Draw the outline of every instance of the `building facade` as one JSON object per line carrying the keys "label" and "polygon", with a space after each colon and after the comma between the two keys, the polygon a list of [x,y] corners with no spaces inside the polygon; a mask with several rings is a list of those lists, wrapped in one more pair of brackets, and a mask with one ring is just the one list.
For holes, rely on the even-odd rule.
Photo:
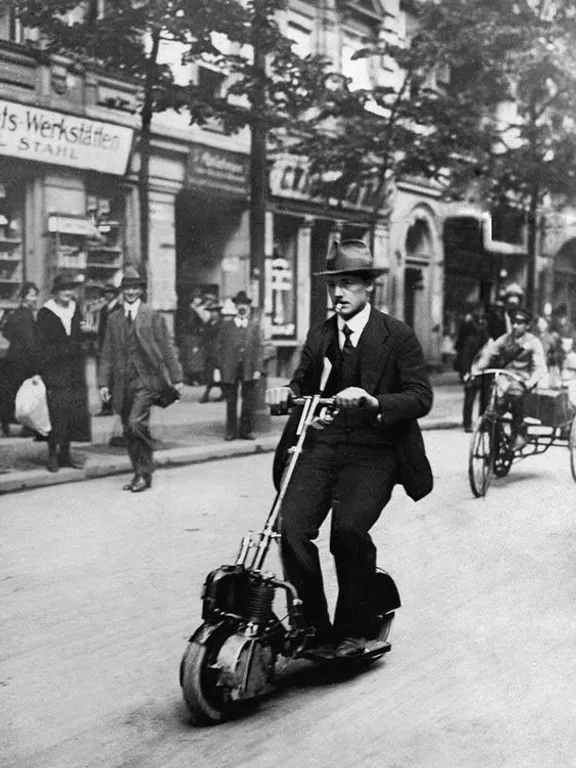
{"label": "building facade", "polygon": [[[0,314],[16,305],[18,287],[23,280],[35,280],[46,295],[55,271],[70,268],[84,280],[84,301],[89,312],[93,285],[119,281],[123,263],[139,259],[138,150],[138,92],[135,84],[105,72],[87,72],[66,60],[36,55],[16,41],[0,40],[0,291]],[[405,179],[392,190],[383,207],[376,205],[370,185],[352,187],[342,201],[319,199],[304,166],[294,156],[275,157],[270,165],[266,242],[265,293],[263,307],[267,335],[277,354],[271,373],[289,374],[311,324],[328,316],[325,284],[313,275],[322,268],[333,240],[359,236],[372,246],[376,265],[386,270],[375,286],[374,305],[413,325],[431,366],[440,365],[443,333],[454,332],[458,318],[474,304],[495,302],[504,283],[526,281],[526,249],[522,234],[510,236],[510,228],[496,222],[484,208],[478,194],[459,204],[441,202],[438,187],[418,179]],[[150,216],[149,301],[182,328],[191,296],[198,291],[209,291],[224,302],[243,288],[257,298],[257,280],[251,271],[249,228],[249,133],[226,135],[218,123],[191,127],[186,115],[166,112],[154,117],[150,169]],[[293,0],[280,21],[301,54],[316,53],[328,56],[353,85],[364,87],[394,76],[383,61],[353,57],[369,37],[393,36],[401,40],[410,34],[410,18],[399,0]],[[540,260],[542,295],[566,292],[562,276],[575,259],[572,246],[555,243],[562,267],[552,268],[554,256],[544,252]],[[163,54],[185,81],[212,78],[210,64],[181,65],[181,51],[168,49]],[[14,31],[0,21],[0,36],[14,38]]]}

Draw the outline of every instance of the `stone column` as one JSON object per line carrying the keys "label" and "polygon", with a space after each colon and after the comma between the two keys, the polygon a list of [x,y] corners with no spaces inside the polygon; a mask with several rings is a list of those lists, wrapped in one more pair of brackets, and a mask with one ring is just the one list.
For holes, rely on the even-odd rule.
{"label": "stone column", "polygon": [[150,257],[148,267],[148,303],[155,309],[162,310],[173,331],[173,320],[177,302],[175,286],[176,261],[175,226],[175,195],[168,193],[152,192],[150,202]]}
{"label": "stone column", "polygon": [[296,272],[297,277],[296,284],[296,297],[297,301],[296,312],[296,336],[299,343],[304,343],[310,322],[311,293],[310,282],[311,252],[311,229],[314,223],[314,217],[305,217],[299,227],[297,237]]}
{"label": "stone column", "polygon": [[388,271],[376,279],[373,301],[375,308],[386,312],[390,312],[389,283],[390,264],[389,251],[389,246],[390,234],[388,225],[384,222],[380,222],[374,226],[373,237],[373,262],[375,268],[383,268]]}

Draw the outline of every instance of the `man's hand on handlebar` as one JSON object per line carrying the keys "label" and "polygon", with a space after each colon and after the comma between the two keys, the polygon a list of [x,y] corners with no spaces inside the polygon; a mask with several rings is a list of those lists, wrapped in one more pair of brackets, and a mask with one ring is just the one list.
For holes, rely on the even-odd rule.
{"label": "man's hand on handlebar", "polygon": [[267,389],[265,393],[265,398],[266,404],[270,407],[272,415],[286,415],[289,411],[290,401],[295,395],[289,387],[276,387]]}
{"label": "man's hand on handlebar", "polygon": [[361,408],[372,411],[377,411],[379,408],[379,403],[377,399],[362,388],[358,387],[349,387],[336,394],[334,400],[337,407],[342,409]]}

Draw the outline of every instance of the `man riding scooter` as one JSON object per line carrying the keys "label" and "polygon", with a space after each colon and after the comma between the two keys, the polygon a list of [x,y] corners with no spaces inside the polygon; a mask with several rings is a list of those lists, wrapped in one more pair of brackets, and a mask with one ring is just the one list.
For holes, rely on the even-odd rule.
{"label": "man riding scooter", "polygon": [[[383,271],[374,268],[369,247],[361,240],[350,240],[334,245],[324,273],[335,315],[310,330],[296,371],[289,387],[273,391],[281,393],[286,404],[291,396],[310,395],[320,391],[322,374],[328,360],[332,369],[323,393],[327,397],[334,396],[339,412],[323,429],[309,431],[281,508],[282,557],[287,580],[293,584],[303,602],[304,619],[315,629],[316,652],[320,658],[344,659],[362,655],[373,634],[376,593],[376,549],[369,533],[391,496],[394,485],[399,482],[415,501],[425,496],[432,490],[432,475],[416,419],[428,414],[432,404],[432,392],[421,347],[411,327],[371,307],[375,276]],[[339,590],[334,621],[330,621],[317,548],[314,542],[330,510],[332,514],[330,546],[335,561]]]}
{"label": "man riding scooter", "polygon": [[511,309],[509,314],[512,330],[496,339],[493,345],[485,347],[482,351],[475,367],[481,371],[494,365],[512,371],[522,378],[524,384],[511,380],[507,383],[504,398],[512,416],[512,428],[513,450],[518,451],[527,445],[526,430],[524,426],[524,399],[527,392],[535,387],[540,380],[548,374],[544,350],[539,339],[527,330],[532,318],[531,312],[521,308]]}

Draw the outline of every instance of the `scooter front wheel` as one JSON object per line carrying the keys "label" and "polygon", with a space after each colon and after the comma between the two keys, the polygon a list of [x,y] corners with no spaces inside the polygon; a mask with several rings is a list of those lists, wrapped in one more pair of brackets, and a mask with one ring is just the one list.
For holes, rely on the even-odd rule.
{"label": "scooter front wheel", "polygon": [[221,683],[215,663],[221,648],[232,632],[221,626],[203,625],[192,637],[184,653],[180,667],[180,682],[184,699],[190,715],[191,722],[195,725],[208,725],[221,723],[229,716],[232,706],[227,690]]}

